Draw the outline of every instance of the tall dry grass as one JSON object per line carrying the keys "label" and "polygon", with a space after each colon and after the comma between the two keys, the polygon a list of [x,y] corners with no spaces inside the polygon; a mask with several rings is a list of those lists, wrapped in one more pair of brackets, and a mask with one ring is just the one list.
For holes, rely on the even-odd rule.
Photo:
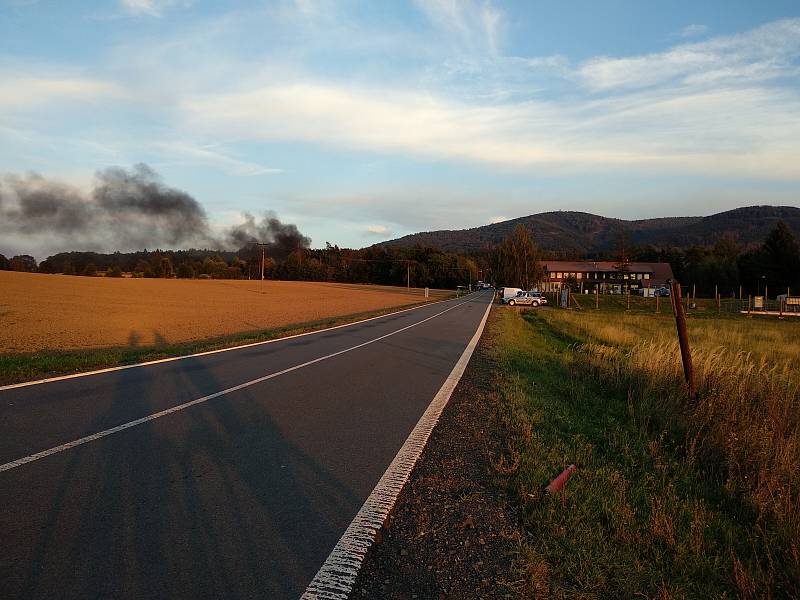
{"label": "tall dry grass", "polygon": [[[551,311],[542,318],[581,341],[575,343],[576,358],[607,382],[627,389],[636,417],[683,440],[683,461],[720,480],[729,493],[752,507],[758,518],[752,541],[768,553],[770,568],[791,570],[795,578],[800,572],[800,384],[800,323],[743,319],[715,319],[689,320],[689,333],[699,397],[693,402],[688,399],[672,319],[646,316],[584,312]],[[741,581],[740,592],[746,589],[748,581]]]}

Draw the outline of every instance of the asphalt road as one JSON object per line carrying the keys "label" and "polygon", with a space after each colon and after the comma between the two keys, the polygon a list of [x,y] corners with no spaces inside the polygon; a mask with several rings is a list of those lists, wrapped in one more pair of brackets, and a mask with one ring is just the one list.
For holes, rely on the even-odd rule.
{"label": "asphalt road", "polygon": [[[1,598],[298,598],[363,503],[454,366],[481,321],[492,294],[478,294],[306,336],[204,356],[0,391],[0,564]],[[63,445],[199,399],[197,403],[66,449]],[[23,463],[14,462],[51,449],[54,453]]]}

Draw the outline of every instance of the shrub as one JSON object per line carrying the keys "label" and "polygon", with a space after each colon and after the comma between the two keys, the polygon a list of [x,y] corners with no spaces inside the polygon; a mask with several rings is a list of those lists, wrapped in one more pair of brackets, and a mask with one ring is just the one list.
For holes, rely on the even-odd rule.
{"label": "shrub", "polygon": [[181,263],[177,268],[176,273],[177,278],[188,279],[195,277],[195,271],[189,264],[185,263]]}

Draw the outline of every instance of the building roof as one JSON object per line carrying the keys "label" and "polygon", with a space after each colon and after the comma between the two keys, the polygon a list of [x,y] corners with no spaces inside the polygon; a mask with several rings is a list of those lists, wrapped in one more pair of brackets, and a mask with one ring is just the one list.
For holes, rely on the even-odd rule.
{"label": "building roof", "polygon": [[[584,272],[588,273],[599,272],[611,272],[618,271],[619,263],[612,261],[564,261],[544,260],[542,263],[544,267],[549,273],[556,272]],[[670,279],[675,278],[670,264],[663,262],[654,263],[652,262],[630,262],[628,265],[628,271],[639,273],[650,273],[652,281],[663,283]]]}

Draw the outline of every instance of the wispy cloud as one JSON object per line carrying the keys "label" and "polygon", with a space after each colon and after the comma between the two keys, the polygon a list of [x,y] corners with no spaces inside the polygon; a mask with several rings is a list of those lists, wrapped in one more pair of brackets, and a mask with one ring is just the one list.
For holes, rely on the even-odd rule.
{"label": "wispy cloud", "polygon": [[685,38],[695,37],[700,36],[708,32],[708,28],[706,25],[698,24],[690,24],[685,27],[677,33],[677,36]]}
{"label": "wispy cloud", "polygon": [[8,109],[17,108],[29,110],[51,104],[62,104],[68,102],[89,102],[102,99],[117,98],[123,97],[126,93],[122,86],[114,82],[85,78],[78,76],[72,77],[40,75],[34,76],[0,72],[0,108]]}
{"label": "wispy cloud", "polygon": [[596,99],[550,102],[531,101],[496,105],[470,105],[430,94],[309,82],[263,86],[250,91],[190,98],[181,106],[186,128],[214,136],[256,140],[298,140],[336,146],[481,162],[515,168],[546,165],[569,169],[608,166],[634,166],[696,173],[761,174],[771,177],[799,178],[790,149],[800,137],[800,103],[795,92],[754,86],[680,91],[658,89]]}
{"label": "wispy cloud", "polygon": [[673,85],[694,84],[712,81],[719,83],[751,83],[797,73],[798,59],[800,52],[800,19],[787,19],[767,24],[743,34],[716,37],[704,42],[678,45],[664,52],[624,58],[599,57],[586,61],[577,71],[578,81],[594,92],[642,88],[660,85]]}
{"label": "wispy cloud", "polygon": [[[210,182],[220,175],[242,178],[229,187],[250,193],[269,182],[270,201],[293,186],[300,191],[283,202],[299,215],[313,215],[319,222],[346,221],[355,238],[405,233],[420,228],[465,226],[529,212],[540,182],[575,173],[570,182],[589,181],[594,174],[639,178],[664,175],[783,179],[772,188],[795,189],[800,177],[800,94],[797,87],[800,52],[800,18],[778,21],[735,35],[710,37],[694,44],[682,39],[660,52],[574,61],[564,54],[512,57],[504,33],[512,19],[490,2],[419,1],[418,8],[435,30],[424,32],[358,20],[344,4],[319,0],[284,0],[278,3],[206,18],[193,14],[167,35],[161,35],[162,23],[135,23],[135,34],[116,38],[96,64],[72,69],[59,65],[17,66],[12,73],[0,60],[0,140],[7,142],[0,158],[18,168],[77,170],[78,160],[91,166],[149,161],[168,170],[171,165],[190,166]],[[447,193],[481,179],[525,181],[499,204],[497,194],[482,189],[463,197]],[[302,196],[307,182],[325,180],[326,170],[337,170],[329,197],[312,199]],[[185,3],[141,2],[128,13],[154,17]],[[283,143],[294,171],[266,179],[251,178],[281,173],[282,164],[266,164]],[[420,187],[399,189],[393,167],[404,174],[422,172]],[[336,150],[335,165],[313,164],[316,156]],[[377,169],[364,178],[364,164],[374,160],[377,154],[386,178]],[[574,183],[575,196],[595,198],[602,194]],[[269,40],[241,48],[240,40]],[[427,177],[447,185],[425,187]],[[424,160],[436,167],[415,172]],[[297,164],[306,164],[309,175],[298,173]],[[315,158],[302,163],[308,150]],[[308,185],[311,197],[319,188]]]}
{"label": "wispy cloud", "polygon": [[415,0],[416,5],[434,25],[446,33],[455,37],[461,42],[470,46],[483,46],[492,54],[497,53],[501,42],[501,34],[505,21],[505,13],[488,0],[481,1],[475,0]]}
{"label": "wispy cloud", "polygon": [[366,235],[387,237],[387,236],[391,235],[390,229],[383,225],[372,224],[367,226],[365,231]]}
{"label": "wispy cloud", "polygon": [[158,165],[169,164],[186,164],[202,166],[209,166],[220,168],[229,175],[247,177],[262,175],[283,173],[282,169],[262,165],[237,158],[224,151],[220,148],[212,145],[196,145],[176,141],[171,142],[157,142],[153,144],[153,148],[166,157],[166,161],[157,163]]}
{"label": "wispy cloud", "polygon": [[165,10],[177,6],[189,7],[193,2],[193,0],[119,0],[121,7],[130,14],[135,15],[145,15],[157,17],[161,15]]}

